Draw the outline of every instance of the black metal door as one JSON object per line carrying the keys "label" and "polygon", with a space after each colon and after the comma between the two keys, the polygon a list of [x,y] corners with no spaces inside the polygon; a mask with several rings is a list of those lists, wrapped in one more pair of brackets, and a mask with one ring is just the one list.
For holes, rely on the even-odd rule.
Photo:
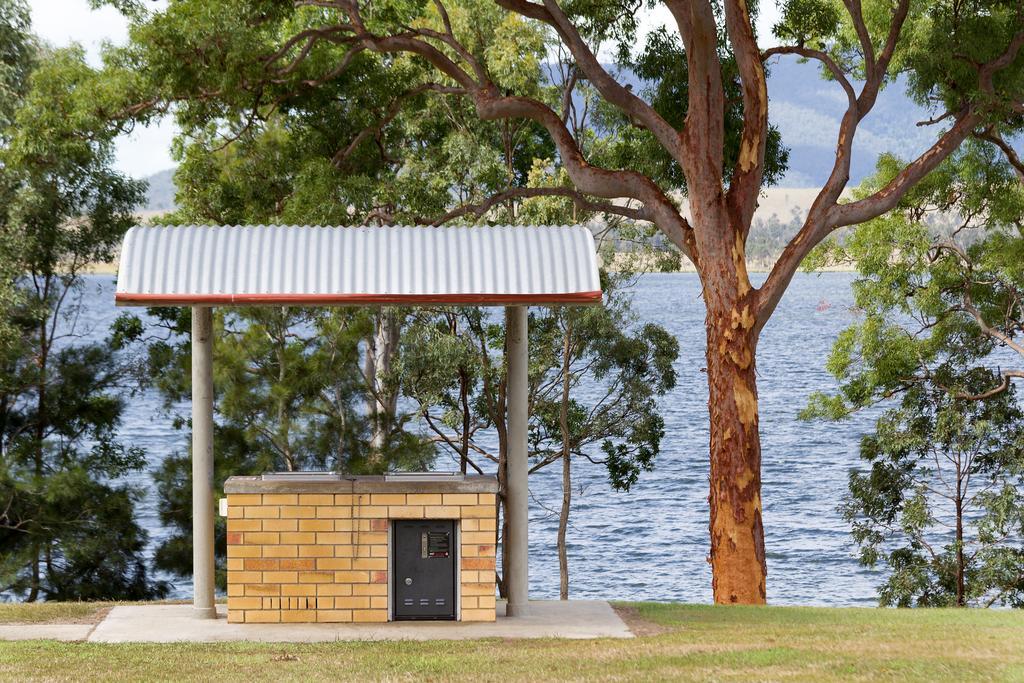
{"label": "black metal door", "polygon": [[438,620],[455,618],[455,525],[453,521],[422,520],[403,520],[393,522],[393,568],[394,619],[399,620],[431,619]]}

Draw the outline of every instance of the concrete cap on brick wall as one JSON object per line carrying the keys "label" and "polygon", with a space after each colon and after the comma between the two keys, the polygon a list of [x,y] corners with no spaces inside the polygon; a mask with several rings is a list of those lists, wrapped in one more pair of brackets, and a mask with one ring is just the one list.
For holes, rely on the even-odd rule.
{"label": "concrete cap on brick wall", "polygon": [[[378,475],[351,476],[326,473],[296,473],[286,476],[234,476],[227,479],[223,488],[226,494],[266,493],[398,493],[496,493],[498,489],[497,478],[491,475],[463,475],[450,477],[425,479],[393,477]],[[299,474],[317,475],[303,477]]]}

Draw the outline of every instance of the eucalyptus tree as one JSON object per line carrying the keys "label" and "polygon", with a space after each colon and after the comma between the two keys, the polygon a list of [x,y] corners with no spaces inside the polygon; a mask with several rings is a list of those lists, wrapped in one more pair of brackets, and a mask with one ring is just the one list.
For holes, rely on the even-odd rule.
{"label": "eucalyptus tree", "polygon": [[[166,10],[145,15],[142,1],[113,0],[135,17],[133,58],[154,80],[138,86],[152,102],[189,98],[188,110],[226,100],[256,112],[277,102],[283,84],[330,85],[372,53],[396,66],[411,64],[425,71],[419,86],[428,94],[467,101],[483,121],[530,120],[547,133],[572,184],[571,196],[612,214],[650,221],[695,266],[702,280],[705,303],[710,424],[710,556],[716,602],[760,603],[766,600],[766,572],[761,494],[761,460],[755,362],[758,339],[805,255],[833,231],[883,215],[973,132],[995,126],[1020,127],[1024,33],[1021,3],[1005,0],[862,0],[786,0],[772,45],[755,34],[753,16],[756,7],[741,0],[664,0],[671,27],[651,33],[637,50],[640,3],[497,0],[361,2],[357,0],[248,0],[217,8],[198,0],[171,1]],[[759,193],[781,166],[779,140],[770,125],[765,64],[786,55],[818,61],[846,102],[828,178],[802,225],[760,287],[753,286],[747,272],[746,245]],[[881,88],[902,74],[912,97],[934,110],[935,143],[875,192],[851,202],[839,201],[847,185],[858,125],[869,115]],[[542,31],[571,55],[577,76],[559,97],[530,95],[505,78],[505,68],[517,62],[521,30]],[[617,163],[604,165],[586,156],[566,124],[565,103],[584,80],[618,116],[622,154]],[[600,46],[612,47],[622,65],[632,65],[652,81],[635,90],[598,58]],[[494,197],[536,196],[538,189],[513,185]],[[675,192],[687,195],[689,211],[682,210]]]}
{"label": "eucalyptus tree", "polygon": [[[557,535],[561,598],[569,598],[567,537],[571,511],[574,461],[602,467],[613,489],[628,491],[643,472],[652,471],[665,433],[657,399],[675,386],[674,363],[679,345],[661,326],[637,321],[631,307],[630,276],[604,274],[604,305],[599,307],[541,307],[530,312],[528,402],[531,408],[528,426],[529,474],[560,463],[562,492]],[[503,359],[504,325],[477,308],[423,311],[404,337],[399,369],[404,393],[419,403],[421,416],[437,444],[457,459],[462,472],[498,470],[499,492],[504,492],[507,430],[505,407],[507,398]]]}
{"label": "eucalyptus tree", "polygon": [[[864,317],[840,335],[827,366],[841,383],[835,395],[815,395],[806,415],[838,419],[876,403],[888,407],[860,447],[866,471],[853,471],[842,513],[850,521],[865,565],[885,564],[887,577],[878,590],[883,605],[1024,605],[1024,436],[1024,419],[1017,390],[1024,373],[1024,180],[1013,150],[990,144],[996,133],[988,129],[951,156],[902,199],[896,210],[862,225],[842,240],[826,244],[815,256],[816,264],[841,262],[856,264],[855,300]],[[886,156],[862,193],[884,184],[903,164]]]}
{"label": "eucalyptus tree", "polygon": [[[0,143],[6,149],[10,140],[10,130],[18,104],[23,98],[28,86],[28,77],[36,61],[36,41],[30,30],[30,18],[27,6],[22,2],[8,0],[0,3]],[[13,230],[0,230],[0,351],[8,349],[17,337],[17,331],[11,323],[11,316],[16,304],[21,298],[20,293],[14,285],[15,279],[20,273],[17,256],[20,250],[19,237]],[[0,215],[6,224],[6,214],[15,190],[13,180],[8,173],[0,174]]]}
{"label": "eucalyptus tree", "polygon": [[[150,579],[145,562],[146,533],[133,517],[140,493],[123,480],[146,466],[143,450],[118,438],[128,389],[135,381],[130,355],[123,353],[135,337],[132,328],[114,327],[104,340],[82,317],[87,282],[82,276],[89,264],[109,261],[133,218],[133,210],[143,197],[143,186],[113,170],[113,138],[121,129],[96,112],[95,103],[104,98],[102,83],[79,47],[52,51],[29,37],[28,10],[22,3],[0,2],[4,90],[0,159],[0,182],[4,199],[0,217],[3,287],[12,293],[4,318],[8,333],[0,350],[0,591],[27,600],[142,599],[163,596],[167,587]],[[19,46],[7,42],[13,34],[24,42]]]}
{"label": "eucalyptus tree", "polygon": [[[1012,388],[981,401],[951,393],[935,381],[907,387],[895,406],[878,418],[874,432],[864,438],[860,449],[866,470],[850,473],[849,492],[839,509],[851,525],[862,563],[871,567],[883,565],[885,578],[878,587],[879,603],[885,606],[1024,606],[1024,551],[1019,546],[1024,530],[1024,418],[1017,394]],[[956,374],[949,367],[941,369],[943,380],[953,380],[972,391],[984,392],[997,374],[983,367]]]}
{"label": "eucalyptus tree", "polygon": [[[367,55],[341,77],[311,87],[305,70],[277,79],[275,102],[253,113],[226,95],[191,101],[186,97],[176,100],[176,114],[183,133],[176,143],[178,210],[158,220],[165,223],[231,224],[284,223],[343,225],[400,222],[421,223],[434,215],[475,216],[485,210],[474,203],[528,170],[540,137],[536,127],[482,124],[464,108],[428,99],[415,66]],[[424,469],[433,458],[433,445],[416,436],[399,402],[399,387],[393,369],[409,311],[401,308],[314,309],[286,308],[220,310],[215,317],[220,340],[215,349],[217,408],[223,418],[215,434],[218,456],[216,482],[231,474],[257,473],[271,469],[334,469],[352,473],[375,473],[395,469]],[[162,521],[175,531],[157,552],[157,565],[183,575],[190,571],[189,467],[185,454],[166,459],[157,476]],[[153,310],[168,336],[150,345],[150,373],[170,404],[188,392],[188,318],[178,309]],[[111,78],[122,78],[130,93],[132,74],[118,70],[125,53],[108,55]],[[511,63],[508,70],[538,68],[536,58],[532,67]]]}
{"label": "eucalyptus tree", "polygon": [[[530,316],[528,403],[530,407],[528,450],[531,474],[555,464],[561,464],[561,490],[556,543],[560,569],[560,597],[568,600],[570,575],[567,541],[572,505],[574,460],[602,467],[613,489],[628,491],[643,472],[652,470],[664,433],[657,398],[674,387],[678,344],[662,327],[636,321],[629,290],[635,280],[629,273],[602,273],[603,305],[599,307],[547,307],[535,309]],[[435,442],[458,460],[461,472],[495,467],[499,482],[500,538],[507,533],[507,516],[503,514],[507,436],[503,324],[477,308],[428,310],[414,317],[406,332],[398,368],[403,392],[418,403],[422,419]],[[596,232],[605,259],[611,259],[623,242],[635,239],[646,247],[647,231],[624,218],[601,216],[591,204],[576,197],[558,159],[535,156],[541,149],[520,156],[531,162],[521,195],[506,195],[500,203],[486,203],[488,219],[530,225],[586,223]],[[589,119],[601,115],[587,91],[579,102],[567,101],[567,121],[575,137],[596,156],[619,153],[622,144],[613,134],[593,135]],[[553,78],[572,78],[571,64],[548,65]],[[645,247],[640,253],[663,258],[664,254]]]}
{"label": "eucalyptus tree", "polygon": [[[835,265],[855,266],[859,275],[854,284],[855,301],[865,319],[842,333],[829,360],[829,370],[844,382],[836,395],[815,394],[810,407],[813,413],[839,418],[920,382],[937,382],[956,397],[982,400],[1006,391],[1024,376],[1024,235],[1024,174],[1009,163],[998,149],[981,140],[972,140],[942,163],[888,214],[863,224],[840,239],[827,241],[808,259],[807,268]],[[953,362],[961,371],[975,365],[998,367],[991,386],[975,392],[950,380],[938,380],[937,366]],[[889,155],[880,158],[877,172],[858,193],[871,192],[898,171],[903,162]]]}
{"label": "eucalyptus tree", "polygon": [[[216,309],[214,321],[218,336],[214,358],[217,413],[222,417],[213,435],[218,456],[214,480],[219,487],[228,476],[286,470],[332,470],[353,473],[379,473],[390,469],[421,468],[432,459],[428,448],[403,429],[399,415],[380,415],[381,389],[391,392],[380,372],[363,374],[360,361],[366,356],[366,340],[375,338],[382,313],[377,310],[272,307]],[[207,125],[178,142],[182,162],[176,174],[178,210],[159,219],[163,223],[336,223],[348,221],[343,196],[354,196],[377,181],[378,171],[363,163],[361,178],[348,176],[348,186],[335,184],[344,174],[329,163],[335,150],[331,136],[343,135],[345,130],[315,130],[281,114],[268,121],[250,124],[226,142]],[[155,475],[162,523],[173,531],[156,551],[158,567],[186,577],[191,571],[191,468],[187,452],[166,457]],[[148,373],[169,407],[189,393],[190,323],[187,309],[163,308],[150,311],[164,335],[150,341]],[[218,578],[223,582],[225,561],[224,524],[217,523]]]}

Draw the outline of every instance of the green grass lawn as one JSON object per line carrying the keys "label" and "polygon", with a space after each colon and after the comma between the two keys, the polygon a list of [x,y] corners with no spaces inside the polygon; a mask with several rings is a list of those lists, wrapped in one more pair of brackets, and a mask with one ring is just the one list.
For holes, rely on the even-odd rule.
{"label": "green grass lawn", "polygon": [[[107,602],[47,602],[25,603],[0,603],[0,624],[16,624],[20,623],[35,624],[66,624],[70,623],[85,624],[98,623],[113,606],[121,605],[154,604],[150,602],[111,601]],[[158,601],[169,604],[182,604],[183,600]]]}
{"label": "green grass lawn", "polygon": [[113,605],[125,603],[103,602],[41,602],[37,603],[0,603],[0,624],[21,623],[41,624],[48,623],[96,623]]}
{"label": "green grass lawn", "polygon": [[723,607],[625,603],[619,606],[641,636],[633,640],[505,640],[304,644],[109,645],[37,641],[0,643],[0,679],[5,680],[180,680],[216,678],[225,681],[305,679],[322,680],[455,680],[478,681],[540,680],[924,680],[931,681],[1024,680],[1024,613],[1007,611]]}

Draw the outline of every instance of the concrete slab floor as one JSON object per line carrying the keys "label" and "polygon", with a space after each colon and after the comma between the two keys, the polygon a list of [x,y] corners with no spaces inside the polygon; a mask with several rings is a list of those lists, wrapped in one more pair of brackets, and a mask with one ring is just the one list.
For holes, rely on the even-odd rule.
{"label": "concrete slab floor", "polygon": [[88,642],[219,642],[238,641],[261,642],[318,642],[382,640],[453,640],[495,638],[540,638],[547,637],[576,639],[599,638],[632,638],[633,634],[606,601],[531,601],[529,616],[506,619],[503,602],[498,604],[498,620],[493,623],[429,622],[393,622],[381,624],[229,624],[226,620],[226,606],[218,605],[218,619],[197,619],[190,605],[117,606],[107,616],[88,636]]}

